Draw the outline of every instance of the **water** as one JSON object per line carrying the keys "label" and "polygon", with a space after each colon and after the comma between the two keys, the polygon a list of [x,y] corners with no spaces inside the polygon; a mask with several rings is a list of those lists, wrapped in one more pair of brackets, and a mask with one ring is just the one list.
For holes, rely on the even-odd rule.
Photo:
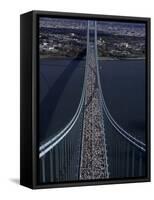
{"label": "water", "polygon": [[71,120],[77,109],[81,96],[84,77],[84,73],[85,61],[84,59],[54,59],[49,58],[45,59],[41,59],[40,64],[40,132],[39,139],[40,137],[40,142],[44,141],[50,137],[52,137],[57,134],[57,132],[64,128],[69,121]]}
{"label": "water", "polygon": [[107,61],[100,61],[100,67],[101,83],[104,96],[107,106],[110,112],[113,117],[118,123],[122,127],[129,132],[138,139],[145,142],[145,89],[145,60],[109,60]]}

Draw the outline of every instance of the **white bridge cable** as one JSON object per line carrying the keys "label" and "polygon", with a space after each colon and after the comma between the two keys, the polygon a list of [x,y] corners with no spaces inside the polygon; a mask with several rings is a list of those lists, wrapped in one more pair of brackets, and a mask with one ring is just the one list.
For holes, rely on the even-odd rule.
{"label": "white bridge cable", "polygon": [[63,130],[58,133],[58,134],[48,141],[40,146],[39,150],[42,151],[44,149],[56,140],[64,133],[67,131],[67,130],[72,124],[78,115],[79,111],[80,113],[80,108],[81,108],[83,103],[84,97],[85,87],[83,90],[82,97],[81,97],[79,105],[75,114],[69,123],[67,124]]}
{"label": "white bridge cable", "polygon": [[39,150],[41,151],[39,157],[41,157],[47,153],[49,151],[64,138],[69,132],[75,124],[77,120],[78,119],[82,109],[82,107],[84,100],[84,94],[82,97],[79,105],[77,111],[69,124],[58,134],[50,140],[41,146],[40,146]]}
{"label": "white bridge cable", "polygon": [[109,120],[116,130],[126,139],[138,148],[143,151],[146,151],[145,147],[146,145],[141,141],[132,136],[133,135],[129,133],[120,126],[114,119],[110,113],[106,105],[102,90],[100,79],[99,66],[98,62],[97,47],[97,24],[95,27],[95,47],[96,59],[97,69],[98,81],[100,92],[100,96],[102,100],[103,105],[102,105],[105,112]]}

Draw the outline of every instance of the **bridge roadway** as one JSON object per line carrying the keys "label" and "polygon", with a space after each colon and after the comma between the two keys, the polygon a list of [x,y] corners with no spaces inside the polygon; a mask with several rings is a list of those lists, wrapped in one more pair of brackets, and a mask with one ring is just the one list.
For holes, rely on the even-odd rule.
{"label": "bridge roadway", "polygon": [[80,180],[97,179],[101,179],[108,178],[109,174],[108,171],[107,154],[106,150],[105,133],[103,117],[103,111],[101,105],[101,101],[99,93],[99,87],[97,73],[96,57],[95,50],[95,45],[94,34],[96,34],[94,30],[97,26],[91,27],[90,21],[88,25],[89,31],[92,27],[93,34],[92,36],[90,35],[87,47],[88,48],[86,69],[87,70],[86,75],[86,87],[84,107],[83,131],[82,136],[82,149],[81,153],[80,174]]}

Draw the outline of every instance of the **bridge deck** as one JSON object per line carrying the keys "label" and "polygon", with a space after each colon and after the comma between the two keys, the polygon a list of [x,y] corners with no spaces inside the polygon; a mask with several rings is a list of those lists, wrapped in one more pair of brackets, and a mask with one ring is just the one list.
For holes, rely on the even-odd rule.
{"label": "bridge deck", "polygon": [[88,60],[87,65],[86,89],[85,102],[84,117],[83,128],[82,149],[81,155],[80,174],[80,178],[81,180],[92,179],[100,179],[107,178],[108,176],[108,168],[106,151],[105,136],[104,124],[103,117],[99,96],[99,90],[97,81],[97,72],[94,45],[89,45],[89,47],[88,51],[89,51],[87,59]]}

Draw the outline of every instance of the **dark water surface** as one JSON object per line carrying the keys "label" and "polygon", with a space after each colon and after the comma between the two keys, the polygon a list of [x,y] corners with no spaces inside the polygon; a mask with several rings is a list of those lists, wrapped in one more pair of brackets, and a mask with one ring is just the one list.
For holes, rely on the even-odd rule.
{"label": "dark water surface", "polygon": [[145,60],[111,60],[109,61],[100,61],[100,68],[102,89],[107,106],[110,112],[113,117],[118,123],[121,126],[127,131],[137,138],[145,142]]}
{"label": "dark water surface", "polygon": [[41,59],[40,64],[40,142],[41,142],[56,134],[59,130],[63,129],[67,123],[71,120],[77,109],[80,99],[82,91],[83,81],[84,75],[85,59],[52,59],[46,58],[48,59]]}

